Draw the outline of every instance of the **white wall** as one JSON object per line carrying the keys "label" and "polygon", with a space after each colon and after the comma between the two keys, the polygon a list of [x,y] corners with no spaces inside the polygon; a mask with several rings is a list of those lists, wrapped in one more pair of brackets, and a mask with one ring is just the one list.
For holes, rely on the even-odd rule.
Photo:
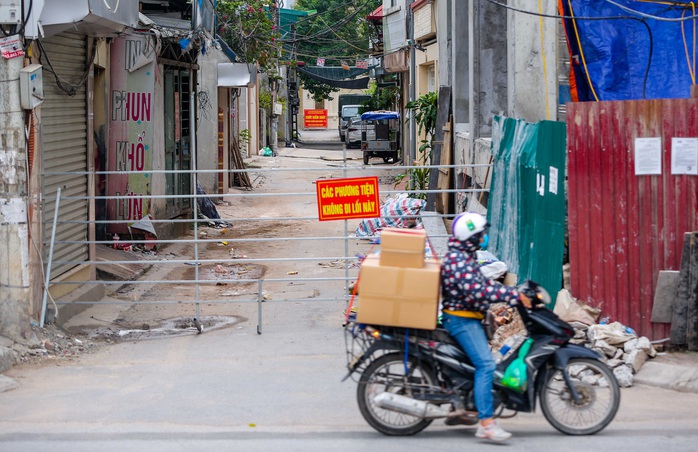
{"label": "white wall", "polygon": [[[218,108],[217,63],[230,61],[223,52],[211,47],[207,53],[199,55],[198,87],[199,97],[197,108],[197,166],[199,170],[218,170]],[[198,175],[198,179],[206,193],[218,193],[217,173],[202,173]]]}
{"label": "white wall", "polygon": [[[558,85],[557,78],[557,19],[543,17],[541,26],[541,20],[534,16],[509,11],[508,16],[508,39],[509,43],[508,64],[508,96],[509,102],[508,115],[515,118],[521,118],[529,122],[537,122],[544,119],[557,120]],[[550,15],[557,15],[557,0],[542,0],[542,13]],[[517,8],[537,11],[537,4],[524,0],[511,0],[510,5]],[[542,47],[541,38],[545,43]]]}

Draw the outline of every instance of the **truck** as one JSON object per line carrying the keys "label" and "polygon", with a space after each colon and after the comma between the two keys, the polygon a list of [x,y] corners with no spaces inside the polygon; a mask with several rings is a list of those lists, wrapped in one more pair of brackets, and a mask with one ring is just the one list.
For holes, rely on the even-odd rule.
{"label": "truck", "polygon": [[351,117],[360,115],[362,106],[362,103],[370,99],[370,96],[366,94],[342,94],[338,96],[338,131],[341,142],[345,141],[347,123]]}

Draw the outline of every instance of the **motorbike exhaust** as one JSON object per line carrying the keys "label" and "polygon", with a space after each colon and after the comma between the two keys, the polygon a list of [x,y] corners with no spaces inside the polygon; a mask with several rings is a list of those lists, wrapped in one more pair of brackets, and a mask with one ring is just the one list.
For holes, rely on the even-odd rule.
{"label": "motorbike exhaust", "polygon": [[408,397],[392,393],[384,392],[377,395],[374,399],[375,404],[384,409],[398,412],[409,415],[426,419],[433,419],[445,417],[450,413],[450,406],[448,405],[442,407],[425,401],[421,401]]}

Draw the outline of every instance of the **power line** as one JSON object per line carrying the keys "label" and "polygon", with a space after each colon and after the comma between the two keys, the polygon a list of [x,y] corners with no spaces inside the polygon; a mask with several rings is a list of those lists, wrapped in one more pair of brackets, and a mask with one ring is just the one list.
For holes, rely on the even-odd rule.
{"label": "power line", "polygon": [[288,40],[284,40],[284,42],[295,43],[305,41],[313,40],[319,37],[329,33],[338,28],[344,25],[354,18],[360,12],[373,0],[366,0],[362,5],[356,8],[354,12],[350,14],[328,27],[324,30],[312,35],[306,35],[302,37]]}

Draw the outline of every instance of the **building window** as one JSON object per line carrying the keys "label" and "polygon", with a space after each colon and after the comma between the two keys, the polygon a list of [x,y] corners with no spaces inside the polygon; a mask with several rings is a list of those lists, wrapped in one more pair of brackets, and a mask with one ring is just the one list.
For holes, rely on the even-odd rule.
{"label": "building window", "polygon": [[428,69],[427,80],[427,91],[430,92],[435,92],[436,90],[436,74],[435,65],[431,65]]}

